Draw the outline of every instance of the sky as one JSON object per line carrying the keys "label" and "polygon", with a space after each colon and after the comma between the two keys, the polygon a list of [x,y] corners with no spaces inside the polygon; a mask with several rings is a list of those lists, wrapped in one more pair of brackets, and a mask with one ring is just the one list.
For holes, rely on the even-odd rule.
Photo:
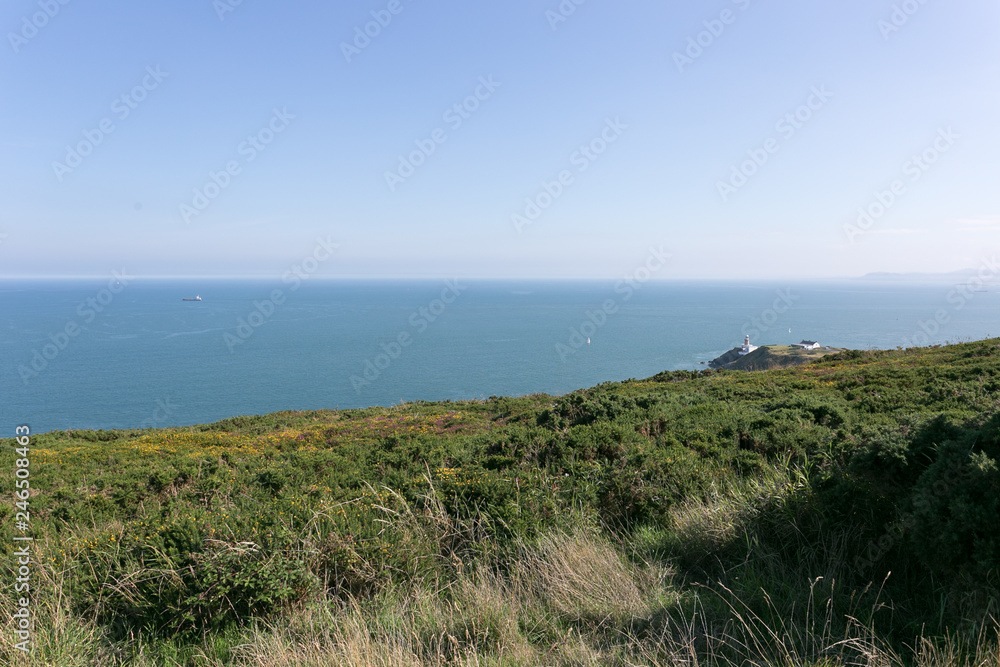
{"label": "sky", "polygon": [[187,0],[166,2],[6,0],[0,14],[0,277],[89,275],[272,277],[304,264],[317,276],[379,278],[612,278],[629,274],[655,254],[669,257],[656,279],[747,279],[847,277],[874,272],[944,272],[983,266],[1000,246],[1000,4],[992,0],[843,0],[839,2],[524,0],[498,2]]}

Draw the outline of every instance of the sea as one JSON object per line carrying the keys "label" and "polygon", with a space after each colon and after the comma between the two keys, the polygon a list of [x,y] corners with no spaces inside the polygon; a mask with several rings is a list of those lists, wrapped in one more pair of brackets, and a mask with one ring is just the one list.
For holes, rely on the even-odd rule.
{"label": "sea", "polygon": [[706,368],[706,362],[741,344],[746,334],[756,346],[814,340],[825,346],[859,349],[911,347],[1000,336],[1000,288],[963,282],[905,283],[884,280],[824,282],[630,281],[552,281],[168,280],[110,278],[98,280],[2,280],[0,289],[0,437],[12,436],[17,425],[28,425],[34,433],[72,429],[118,429],[189,425],[283,410],[341,409],[394,405],[402,402],[478,399],[504,395],[562,394],[604,382],[648,377],[665,370]]}

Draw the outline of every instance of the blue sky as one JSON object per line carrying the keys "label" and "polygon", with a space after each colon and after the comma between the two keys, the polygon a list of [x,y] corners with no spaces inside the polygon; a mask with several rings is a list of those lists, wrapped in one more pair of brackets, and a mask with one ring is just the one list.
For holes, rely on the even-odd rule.
{"label": "blue sky", "polygon": [[643,264],[651,247],[666,249],[673,257],[656,278],[816,278],[884,271],[940,272],[975,267],[996,251],[1000,228],[1000,5],[991,0],[766,3],[761,0],[693,2],[570,0],[446,3],[427,0],[384,0],[344,3],[187,0],[157,3],[8,0],[0,12],[4,42],[0,49],[0,275],[108,275],[123,268],[137,276],[279,276],[314,251],[319,237],[339,245],[317,274],[358,277],[617,277]]}

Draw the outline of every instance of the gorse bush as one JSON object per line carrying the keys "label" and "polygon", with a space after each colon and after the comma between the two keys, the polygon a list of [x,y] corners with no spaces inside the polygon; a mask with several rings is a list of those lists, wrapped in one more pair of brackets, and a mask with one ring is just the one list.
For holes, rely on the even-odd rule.
{"label": "gorse bush", "polygon": [[959,577],[974,581],[984,581],[995,586],[1000,585],[1000,438],[1000,419],[995,415],[982,429],[968,432],[961,438],[944,441],[936,448],[934,460],[913,486],[910,503],[912,507],[912,544],[914,552],[932,571],[950,578]]}

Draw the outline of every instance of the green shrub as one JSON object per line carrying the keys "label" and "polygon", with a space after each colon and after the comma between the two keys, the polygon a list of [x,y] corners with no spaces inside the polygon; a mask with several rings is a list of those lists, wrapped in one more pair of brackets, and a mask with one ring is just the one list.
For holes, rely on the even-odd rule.
{"label": "green shrub", "polygon": [[974,433],[964,438],[943,443],[938,449],[936,459],[920,477],[912,492],[912,543],[915,554],[935,572],[949,578],[960,577],[996,586],[1000,585],[1000,469],[997,462],[1000,458],[1000,444],[997,439],[995,425],[985,433]]}

